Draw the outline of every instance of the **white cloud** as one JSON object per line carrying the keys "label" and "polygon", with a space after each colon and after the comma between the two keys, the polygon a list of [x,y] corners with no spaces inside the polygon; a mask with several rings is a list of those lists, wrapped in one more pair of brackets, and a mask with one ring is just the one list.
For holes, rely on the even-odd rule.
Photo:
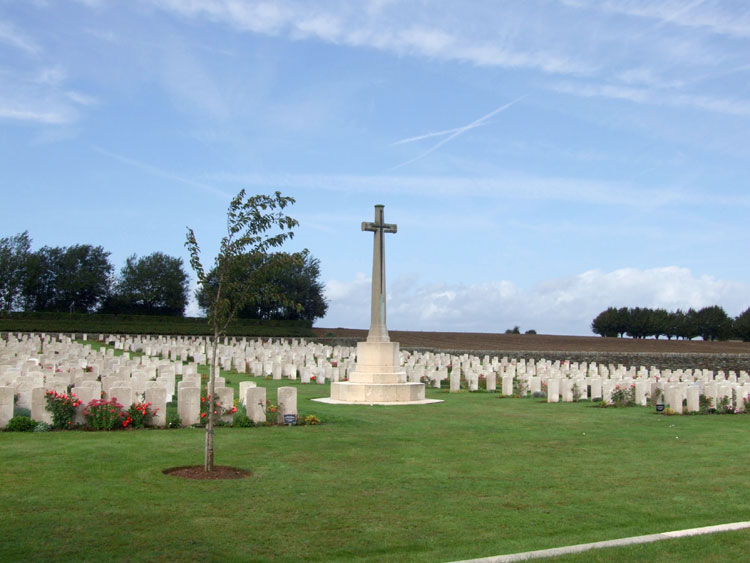
{"label": "white cloud", "polygon": [[75,90],[66,90],[67,73],[61,65],[49,65],[30,70],[9,68],[0,69],[0,119],[37,124],[58,126],[75,122],[79,117],[80,108],[94,105],[99,102],[93,97]]}
{"label": "white cloud", "polygon": [[623,100],[641,104],[648,104],[679,108],[689,108],[745,117],[750,116],[750,103],[744,100],[715,98],[703,95],[677,94],[652,89],[627,86],[604,84],[576,83],[567,81],[558,83],[551,86],[552,91],[587,98],[596,97]]}
{"label": "white cloud", "polygon": [[[466,62],[481,66],[496,66],[510,68],[532,68],[552,73],[588,74],[592,69],[591,65],[548,48],[546,43],[526,46],[516,45],[512,46],[506,41],[497,39],[498,29],[493,25],[487,25],[480,34],[477,25],[461,26],[455,17],[440,18],[440,11],[395,3],[373,2],[363,11],[359,3],[294,2],[290,0],[270,2],[248,2],[242,3],[226,0],[193,0],[189,3],[178,0],[150,0],[154,5],[166,11],[188,18],[203,18],[241,30],[275,36],[286,35],[294,39],[311,38],[339,45],[371,48],[400,55],[411,55]],[[507,12],[496,23],[514,30],[518,23],[509,21],[511,13]],[[499,13],[490,5],[486,12],[495,16]]]}
{"label": "white cloud", "polygon": [[11,120],[32,122],[56,125],[66,123],[71,120],[64,112],[37,110],[21,107],[15,107],[12,105],[4,105],[4,101],[0,100],[0,119],[7,119]]}
{"label": "white cloud", "polygon": [[36,75],[33,80],[37,84],[54,87],[58,86],[66,80],[67,74],[63,68],[58,65],[50,67],[42,68]]}
{"label": "white cloud", "polygon": [[[744,8],[735,3],[722,4],[715,2],[707,2],[703,0],[694,0],[688,3],[684,0],[668,1],[638,0],[626,2],[612,0],[605,2],[598,1],[592,4],[608,12],[655,20],[662,24],[707,29],[714,33],[740,37],[750,37],[750,10],[745,3]],[[731,9],[726,11],[725,6]]]}
{"label": "white cloud", "polygon": [[[718,304],[731,316],[736,316],[750,306],[750,284],[704,276],[696,277],[688,268],[670,267],[647,269],[624,268],[608,272],[593,270],[565,278],[551,278],[530,289],[523,289],[506,280],[479,284],[420,283],[416,278],[397,279],[388,287],[388,327],[394,330],[426,330],[476,332],[501,332],[518,324],[523,330],[534,329],[541,333],[583,335],[590,334],[590,322],[602,311],[611,306],[639,306],[672,310],[703,307]],[[329,300],[329,311],[325,318],[316,323],[321,327],[367,328],[369,322],[370,280],[359,273],[351,283],[332,279],[326,285],[326,294]]]}
{"label": "white cloud", "polygon": [[37,43],[32,39],[16,29],[10,23],[6,22],[0,21],[0,43],[4,43],[31,55],[37,55],[41,50]]}
{"label": "white cloud", "polygon": [[86,106],[93,106],[98,105],[99,101],[95,97],[84,94],[79,92],[73,91],[67,91],[66,96],[72,101],[79,105]]}
{"label": "white cloud", "polygon": [[721,197],[708,190],[703,194],[689,191],[680,186],[651,188],[638,187],[624,182],[598,181],[585,178],[542,176],[535,176],[528,174],[515,174],[508,172],[501,177],[423,176],[325,174],[244,174],[222,173],[208,175],[208,181],[237,184],[243,186],[276,186],[281,189],[296,189],[350,193],[417,195],[433,198],[448,198],[457,196],[495,200],[529,200],[562,201],[575,203],[653,209],[663,206],[716,204],[742,206],[750,206],[750,197],[742,195]]}

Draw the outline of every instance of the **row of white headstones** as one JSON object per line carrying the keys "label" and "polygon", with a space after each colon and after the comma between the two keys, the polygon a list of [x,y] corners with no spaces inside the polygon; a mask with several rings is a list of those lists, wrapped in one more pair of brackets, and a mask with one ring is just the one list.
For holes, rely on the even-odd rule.
{"label": "row of white headstones", "polygon": [[[51,416],[44,408],[46,390],[66,393],[70,385],[84,406],[92,399],[115,398],[126,407],[135,402],[151,402],[157,413],[152,422],[157,426],[165,425],[166,403],[177,397],[179,415],[184,425],[197,424],[200,418],[201,382],[197,365],[206,363],[210,350],[210,341],[203,337],[126,336],[100,335],[98,340],[110,345],[96,351],[86,342],[80,343],[63,334],[9,334],[0,340],[0,429],[12,418],[14,398],[17,406],[29,409],[34,420],[49,421]],[[561,361],[511,359],[500,357],[401,351],[401,363],[409,381],[442,387],[445,380],[451,392],[460,392],[463,382],[469,391],[500,391],[503,395],[544,393],[550,402],[600,398],[609,402],[617,388],[633,388],[636,404],[646,405],[650,398],[662,397],[666,406],[682,413],[685,401],[687,411],[698,411],[700,394],[706,395],[716,406],[723,400],[740,412],[750,393],[750,378],[746,371],[668,370]],[[218,362],[223,369],[281,380],[285,379],[318,384],[345,380],[356,366],[356,348],[347,346],[329,346],[300,339],[274,340],[227,338],[218,347]],[[266,421],[266,389],[251,381],[241,381],[238,398],[249,417],[257,423]],[[280,387],[277,393],[278,420],[283,421],[284,415],[297,414],[296,387]],[[234,403],[234,391],[218,376],[216,383],[217,400],[228,409]],[[83,422],[83,416],[79,411],[74,422]]]}

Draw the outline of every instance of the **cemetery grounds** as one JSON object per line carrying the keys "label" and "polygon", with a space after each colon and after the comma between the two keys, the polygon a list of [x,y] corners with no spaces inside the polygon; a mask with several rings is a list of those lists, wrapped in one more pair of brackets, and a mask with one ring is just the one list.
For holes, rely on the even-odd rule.
{"label": "cemetery grounds", "polygon": [[[250,478],[234,480],[186,480],[163,474],[164,469],[203,463],[203,428],[94,432],[0,433],[1,561],[38,558],[59,560],[392,561],[453,561],[750,520],[750,496],[748,492],[750,415],[664,416],[647,407],[597,409],[589,402],[547,404],[542,398],[500,398],[498,393],[454,393],[428,388],[426,396],[445,401],[434,405],[389,407],[321,404],[309,399],[329,396],[329,387],[221,372],[235,392],[243,379],[267,388],[271,402],[279,385],[296,385],[300,415],[315,414],[324,423],[316,426],[228,428],[216,429],[216,463],[250,470]],[[594,551],[558,559],[565,561],[653,560],[660,561],[740,561],[750,555],[750,530]]]}

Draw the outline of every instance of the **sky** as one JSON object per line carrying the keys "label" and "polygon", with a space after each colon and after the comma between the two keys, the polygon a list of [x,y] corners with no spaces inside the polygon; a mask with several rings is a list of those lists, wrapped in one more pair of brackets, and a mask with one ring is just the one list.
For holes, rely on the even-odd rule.
{"label": "sky", "polygon": [[288,213],[301,223],[286,251],[308,249],[319,261],[329,309],[316,327],[368,328],[373,234],[361,231],[361,222],[374,220],[374,204],[385,204],[385,221],[398,224],[398,233],[385,235],[389,326],[390,330],[500,332],[515,326],[540,333],[587,335],[593,318],[610,305],[694,309],[718,303],[733,317],[750,307],[750,263],[744,258],[750,242],[750,4],[743,0],[403,0],[130,0],[0,0],[0,238],[28,230],[34,246],[103,245],[117,271],[129,255],[160,251],[189,261],[184,245],[187,226],[194,229],[205,265],[212,262],[225,229],[228,201],[243,188],[252,194],[280,192],[297,200]]}

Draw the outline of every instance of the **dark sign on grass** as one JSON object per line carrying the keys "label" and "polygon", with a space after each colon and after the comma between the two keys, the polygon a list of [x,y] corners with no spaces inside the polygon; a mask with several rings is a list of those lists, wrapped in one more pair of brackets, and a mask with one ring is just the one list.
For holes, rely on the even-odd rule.
{"label": "dark sign on grass", "polygon": [[297,424],[296,423],[297,418],[296,414],[287,414],[283,415],[284,424],[289,425]]}

